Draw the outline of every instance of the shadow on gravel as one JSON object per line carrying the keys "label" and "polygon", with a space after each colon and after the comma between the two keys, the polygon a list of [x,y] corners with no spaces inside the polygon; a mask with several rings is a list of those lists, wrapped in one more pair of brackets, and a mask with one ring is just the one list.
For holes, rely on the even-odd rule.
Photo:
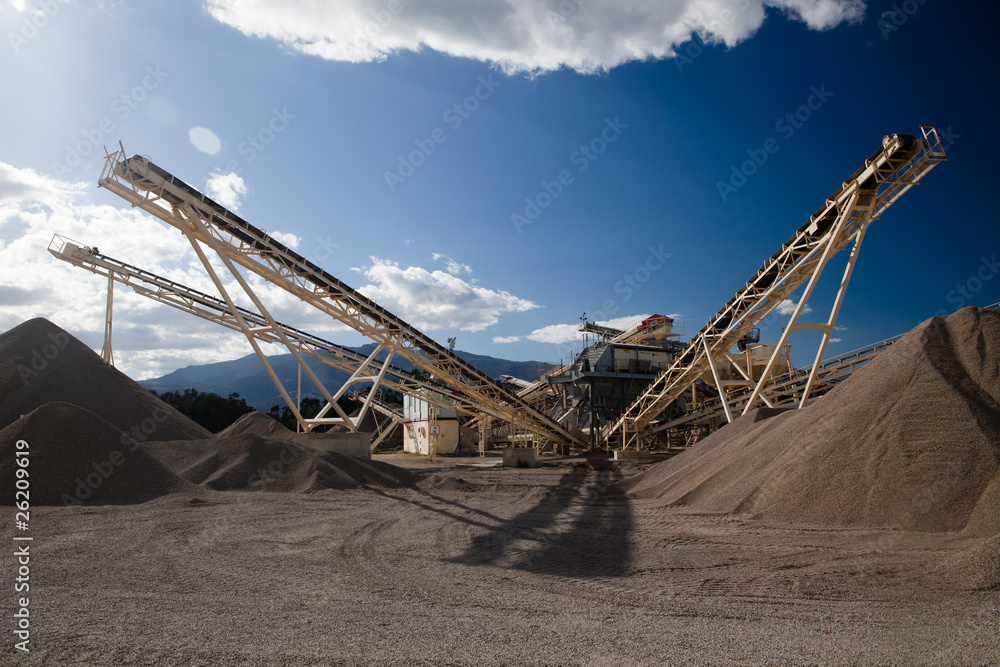
{"label": "shadow on gravel", "polygon": [[607,489],[622,477],[616,470],[605,470],[599,474],[587,469],[570,471],[561,478],[559,484],[548,491],[534,507],[488,528],[485,533],[473,534],[466,552],[450,561],[475,566],[488,565],[518,569],[549,575],[587,578],[617,576],[627,573],[631,550],[629,537],[633,524],[630,502],[620,496],[606,495]]}

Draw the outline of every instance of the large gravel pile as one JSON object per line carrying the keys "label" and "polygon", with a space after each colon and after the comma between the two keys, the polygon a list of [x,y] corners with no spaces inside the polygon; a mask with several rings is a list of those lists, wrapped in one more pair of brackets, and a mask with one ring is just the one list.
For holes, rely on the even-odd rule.
{"label": "large gravel pile", "polygon": [[316,451],[294,444],[286,439],[270,438],[252,432],[203,440],[144,443],[143,448],[169,468],[188,481],[222,491],[233,490],[253,490],[307,492],[329,489],[353,489],[368,485],[398,487],[411,485],[415,480],[414,476],[401,468],[377,461],[362,461],[338,454]]}
{"label": "large gravel pile", "polygon": [[[36,318],[23,323],[0,336],[0,429],[51,401],[64,401],[86,409],[140,440],[199,439],[212,437],[211,433],[155,397],[131,379],[107,364],[85,345],[59,327],[44,319]],[[61,437],[69,440],[75,433],[68,429]]]}
{"label": "large gravel pile", "polygon": [[273,418],[266,414],[257,411],[253,411],[243,415],[226,428],[218,432],[217,436],[222,438],[247,434],[254,434],[265,437],[286,440],[290,440],[295,433]]}
{"label": "large gravel pile", "polygon": [[194,488],[141,449],[136,443],[119,429],[88,410],[65,402],[50,402],[8,425],[0,431],[0,475],[3,503],[12,504],[15,487],[15,454],[17,442],[21,440],[27,443],[29,452],[28,477],[31,504],[77,504],[88,502],[132,503],[145,501],[172,492]]}
{"label": "large gravel pile", "polygon": [[1000,312],[968,308],[946,317],[927,320],[845,382],[806,409],[783,412],[755,411],[718,431],[692,449],[621,484],[619,488],[633,497],[652,499],[706,513],[747,513],[772,521],[801,524],[888,527],[931,532],[965,530],[972,535],[991,535],[1000,531],[1000,478]]}

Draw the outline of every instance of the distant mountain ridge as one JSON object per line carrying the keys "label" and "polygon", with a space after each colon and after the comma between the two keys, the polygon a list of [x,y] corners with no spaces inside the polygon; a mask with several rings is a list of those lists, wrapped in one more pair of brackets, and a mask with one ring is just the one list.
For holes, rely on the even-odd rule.
{"label": "distant mountain ridge", "polygon": [[[266,411],[275,404],[284,404],[280,394],[255,353],[236,360],[184,367],[161,377],[140,381],[141,386],[158,392],[175,391],[191,388],[224,396],[237,393],[258,410]],[[535,380],[536,370],[541,362],[507,360],[458,351],[457,355],[491,377],[497,378],[501,375],[508,375],[530,381]],[[298,382],[298,370],[294,357],[290,354],[268,356],[269,361],[286,389],[294,396]],[[314,358],[305,355],[310,367],[330,391],[335,391],[348,379],[348,375],[323,364]],[[320,393],[306,374],[302,375],[302,397],[319,397]],[[413,364],[397,356],[393,365],[405,371],[412,371]],[[352,349],[366,357],[376,349],[374,343]]]}

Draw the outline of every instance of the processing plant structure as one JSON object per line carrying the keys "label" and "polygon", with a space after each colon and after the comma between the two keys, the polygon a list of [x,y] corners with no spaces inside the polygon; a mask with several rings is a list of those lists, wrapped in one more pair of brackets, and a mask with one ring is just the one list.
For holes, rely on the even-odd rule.
{"label": "processing plant structure", "polygon": [[[946,156],[936,129],[923,126],[918,136],[895,134],[884,137],[882,144],[764,264],[700,330],[684,343],[684,323],[655,314],[624,331],[585,322],[581,329],[593,343],[530,383],[512,378],[491,378],[444,346],[143,156],[128,157],[123,149],[108,154],[98,184],[179,230],[188,240],[219,293],[211,296],[98,252],[96,248],[56,235],[48,250],[57,257],[108,279],[108,298],[104,358],[111,363],[112,296],[114,283],[125,284],[140,294],[244,334],[305,434],[336,426],[356,432],[368,410],[383,415],[385,428],[370,437],[373,450],[396,425],[412,431],[416,451],[454,452],[462,436],[481,452],[497,444],[543,451],[550,448],[565,452],[604,448],[621,451],[646,449],[666,443],[687,445],[757,406],[805,406],[895,342],[892,338],[834,359],[823,360],[868,227]],[[276,320],[241,272],[249,271],[377,343],[374,352],[366,356]],[[317,417],[303,417],[292,391],[281,382],[261,348],[261,342],[284,346],[326,402]],[[845,249],[849,255],[830,310],[819,322],[805,322],[811,297],[831,259]],[[823,334],[813,363],[797,368],[792,365],[790,335],[807,328]],[[760,325],[801,289],[801,295],[776,341],[760,342]],[[326,387],[307,362],[309,358],[347,373],[350,379],[338,388]],[[337,400],[353,389],[363,405],[360,415],[347,416]],[[382,400],[382,388],[403,395],[404,407]],[[404,371],[392,362],[405,359],[416,370]],[[234,280],[243,294],[231,294],[225,285]],[[442,426],[454,426],[443,443]],[[237,299],[247,299],[253,308],[237,306]],[[220,261],[228,278],[215,268]]]}

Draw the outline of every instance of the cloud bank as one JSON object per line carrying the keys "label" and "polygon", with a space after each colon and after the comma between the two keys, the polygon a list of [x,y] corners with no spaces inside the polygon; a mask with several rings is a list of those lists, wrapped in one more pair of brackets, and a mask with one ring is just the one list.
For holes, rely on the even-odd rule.
{"label": "cloud bank", "polygon": [[452,328],[475,332],[496,324],[501,313],[522,312],[539,307],[534,302],[517,297],[505,291],[490,290],[466,281],[452,273],[438,270],[433,271],[411,266],[404,269],[394,262],[372,257],[371,267],[357,269],[370,283],[357,289],[367,296],[416,327],[427,331]]}
{"label": "cloud bank", "polygon": [[393,53],[428,48],[453,56],[489,62],[508,73],[537,73],[567,68],[584,73],[605,72],[625,62],[675,57],[678,47],[696,35],[706,43],[731,47],[753,36],[769,14],[804,23],[811,30],[824,30],[863,19],[866,0],[542,0],[476,0],[468,2],[425,3],[414,0],[345,0],[333,4],[303,0],[206,0],[205,8],[213,18],[250,36],[273,39],[293,50],[331,60],[358,63],[384,60]]}

